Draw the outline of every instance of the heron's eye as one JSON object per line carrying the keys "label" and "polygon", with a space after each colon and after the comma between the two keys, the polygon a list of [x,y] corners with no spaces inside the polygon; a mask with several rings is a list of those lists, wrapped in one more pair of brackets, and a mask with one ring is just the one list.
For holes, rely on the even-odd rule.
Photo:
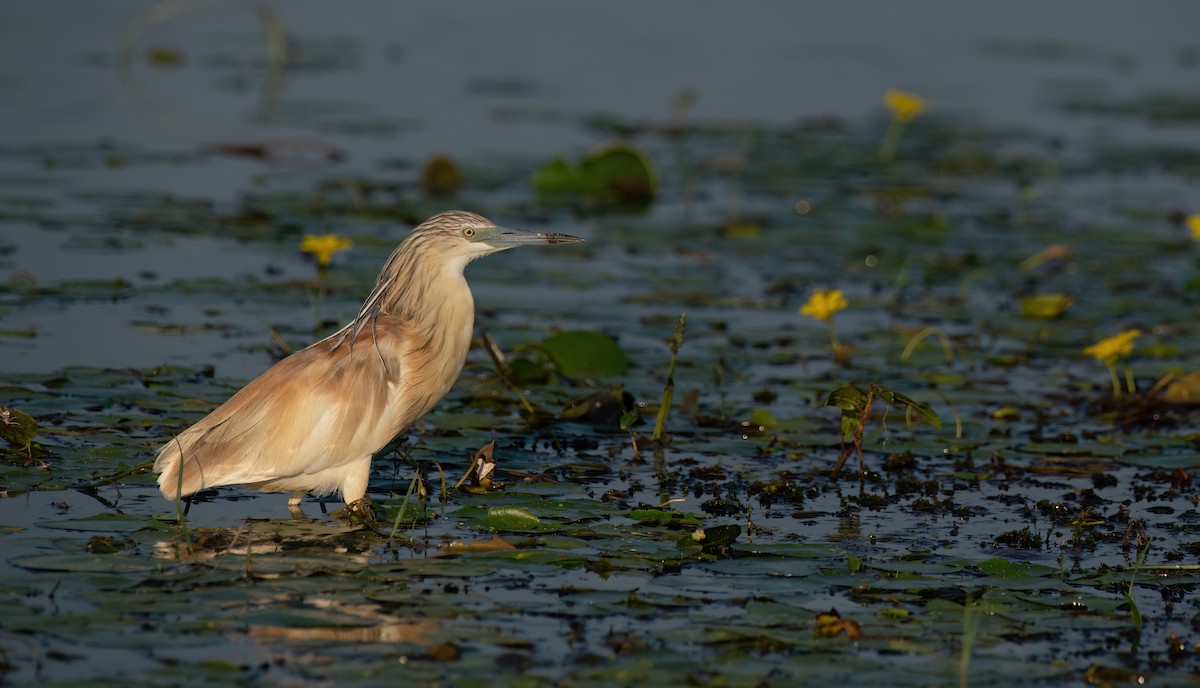
{"label": "heron's eye", "polygon": [[472,238],[475,234],[475,229],[470,227],[465,227],[462,231],[463,236],[467,238]]}

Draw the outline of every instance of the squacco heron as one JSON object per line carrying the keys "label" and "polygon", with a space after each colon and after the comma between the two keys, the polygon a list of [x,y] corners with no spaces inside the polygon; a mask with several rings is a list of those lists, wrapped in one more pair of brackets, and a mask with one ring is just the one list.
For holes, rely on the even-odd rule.
{"label": "squacco heron", "polygon": [[173,500],[215,486],[242,485],[260,490],[291,492],[290,506],[297,507],[305,494],[323,495],[338,491],[349,506],[365,497],[372,456],[430,410],[447,393],[460,375],[472,337],[475,301],[463,274],[467,264],[477,258],[521,245],[582,242],[577,236],[501,228],[478,214],[456,211],[438,214],[412,230],[389,257],[357,316],[340,330],[277,363],[191,427],[161,446],[155,464],[159,487],[166,498]]}

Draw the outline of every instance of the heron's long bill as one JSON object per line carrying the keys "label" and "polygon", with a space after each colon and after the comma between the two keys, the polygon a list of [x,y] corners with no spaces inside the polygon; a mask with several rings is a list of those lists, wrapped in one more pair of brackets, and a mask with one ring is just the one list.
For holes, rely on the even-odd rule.
{"label": "heron's long bill", "polygon": [[572,243],[583,242],[584,239],[570,235],[555,233],[541,232],[503,227],[495,227],[488,229],[480,239],[484,243],[497,248],[505,249],[523,245]]}

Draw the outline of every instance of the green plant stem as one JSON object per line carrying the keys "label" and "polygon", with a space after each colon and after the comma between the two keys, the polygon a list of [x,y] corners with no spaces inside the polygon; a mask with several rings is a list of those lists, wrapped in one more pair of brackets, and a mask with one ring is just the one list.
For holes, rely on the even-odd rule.
{"label": "green plant stem", "polygon": [[[412,479],[400,506],[393,523],[391,532],[388,539],[388,546],[391,546],[397,533],[402,519],[406,511],[410,500],[415,490],[417,483],[420,479],[420,474],[418,471]],[[415,524],[415,516],[414,518],[414,526]]]}
{"label": "green plant stem", "polygon": [[306,287],[306,294],[308,297],[313,311],[314,323],[314,331],[319,329],[322,321],[321,314],[322,307],[325,295],[325,289],[324,284],[327,268],[320,266],[319,271],[318,278],[315,284],[315,291]]}
{"label": "green plant stem", "polygon": [[939,328],[933,327],[926,327],[910,338],[901,355],[901,360],[906,362],[910,359],[918,345],[926,338],[932,335],[937,336],[943,349],[947,364],[953,363],[954,358],[953,349],[949,339],[945,332]]}
{"label": "green plant stem", "polygon": [[1125,366],[1124,372],[1127,390],[1131,395],[1135,395],[1137,391],[1135,381],[1131,367]]}
{"label": "green plant stem", "polygon": [[900,140],[905,128],[905,124],[895,118],[891,123],[889,127],[879,151],[879,158],[881,162],[889,163],[893,160]]}
{"label": "green plant stem", "polygon": [[1143,623],[1143,618],[1137,605],[1133,597],[1133,592],[1136,581],[1136,576],[1148,553],[1150,544],[1148,537],[1147,537],[1136,558],[1128,588],[1125,596],[1126,600],[1130,607],[1131,619],[1136,630],[1141,631]]}
{"label": "green plant stem", "polygon": [[1114,398],[1119,398],[1121,395],[1121,386],[1119,381],[1115,364],[1106,362],[1106,367],[1109,373],[1113,391]]}
{"label": "green plant stem", "polygon": [[664,389],[663,393],[651,438],[652,441],[660,441],[664,434],[666,423],[673,398],[674,385],[672,380],[668,377],[668,382]]}
{"label": "green plant stem", "polygon": [[516,395],[522,406],[531,419],[537,415],[537,411],[522,390],[511,376],[504,353],[488,332],[484,332],[482,336],[485,350],[493,362],[497,375]]}
{"label": "green plant stem", "polygon": [[527,413],[531,418],[537,415],[537,410],[532,404],[526,396],[524,392],[509,376],[506,371],[498,371],[501,378],[516,395],[520,403]]}
{"label": "green plant stem", "polygon": [[827,322],[831,341],[831,346],[836,356],[836,352],[842,347],[831,317]]}
{"label": "green plant stem", "polygon": [[660,442],[664,434],[673,398],[674,386],[673,374],[675,369],[678,351],[682,344],[686,325],[686,313],[681,313],[678,320],[671,346],[671,356],[669,362],[667,377],[654,428],[651,438],[652,442]]}

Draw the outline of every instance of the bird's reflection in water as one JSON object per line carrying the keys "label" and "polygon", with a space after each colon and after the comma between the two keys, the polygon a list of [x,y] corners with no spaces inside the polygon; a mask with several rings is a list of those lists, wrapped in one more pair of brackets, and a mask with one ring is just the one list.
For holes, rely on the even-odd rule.
{"label": "bird's reflection in water", "polygon": [[297,627],[250,625],[247,632],[249,639],[260,642],[268,642],[282,640],[302,642],[321,641],[359,643],[393,643],[408,642],[423,646],[431,645],[441,627],[440,621],[426,619],[410,619],[406,620],[390,620],[374,626],[354,627]]}
{"label": "bird's reflection in water", "polygon": [[[293,516],[289,518],[247,522],[239,527],[217,528],[191,528],[186,542],[176,539],[154,543],[154,556],[159,559],[188,564],[204,564],[221,569],[244,568],[250,576],[271,578],[304,573],[304,569],[318,567],[337,570],[360,569],[372,561],[368,553],[356,551],[337,543],[337,537],[354,534],[362,525],[336,521]],[[310,547],[296,547],[300,543],[319,543]]]}

